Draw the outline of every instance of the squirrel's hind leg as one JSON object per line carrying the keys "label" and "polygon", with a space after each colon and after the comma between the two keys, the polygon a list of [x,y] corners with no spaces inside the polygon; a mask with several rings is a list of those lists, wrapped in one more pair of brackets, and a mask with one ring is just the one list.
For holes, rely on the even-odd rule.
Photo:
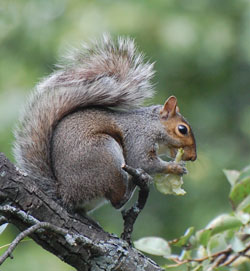
{"label": "squirrel's hind leg", "polygon": [[131,176],[127,172],[122,169],[122,166],[125,165],[125,161],[122,148],[116,140],[108,136],[109,137],[105,144],[106,148],[105,149],[105,153],[104,158],[109,159],[109,165],[106,169],[106,183],[109,183],[105,193],[105,198],[110,201],[113,206],[117,209],[120,209],[130,198],[136,186],[132,180]]}
{"label": "squirrel's hind leg", "polygon": [[[92,135],[91,140],[87,141],[87,137],[83,142],[72,139],[68,144],[63,144],[66,140],[64,134],[61,136],[55,136],[53,142],[54,153],[53,160],[55,175],[58,181],[58,192],[62,199],[64,205],[73,209],[84,209],[90,211],[98,207],[103,202],[102,199],[107,199],[116,208],[122,207],[130,197],[135,186],[131,185],[131,177],[121,168],[125,161],[122,149],[118,142],[111,136],[103,133],[101,134]],[[70,137],[71,135],[66,134]]]}

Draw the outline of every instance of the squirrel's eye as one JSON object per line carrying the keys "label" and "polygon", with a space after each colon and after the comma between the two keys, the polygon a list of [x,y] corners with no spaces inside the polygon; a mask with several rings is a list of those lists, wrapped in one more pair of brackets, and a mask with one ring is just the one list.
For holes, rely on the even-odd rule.
{"label": "squirrel's eye", "polygon": [[186,126],[184,125],[178,125],[178,130],[181,134],[186,135],[188,132],[188,130]]}

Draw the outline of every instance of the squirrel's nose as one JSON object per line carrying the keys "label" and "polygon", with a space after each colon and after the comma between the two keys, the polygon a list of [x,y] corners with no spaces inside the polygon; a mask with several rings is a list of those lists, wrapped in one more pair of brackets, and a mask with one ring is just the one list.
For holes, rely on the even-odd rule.
{"label": "squirrel's nose", "polygon": [[195,161],[197,157],[196,153],[195,155],[190,156],[186,156],[185,159],[182,160],[189,161]]}
{"label": "squirrel's nose", "polygon": [[186,161],[195,161],[197,159],[197,155],[196,150],[192,148],[193,149],[187,148],[184,147],[184,151],[183,160]]}
{"label": "squirrel's nose", "polygon": [[191,161],[195,161],[197,159],[197,155],[196,154],[194,155],[190,158]]}

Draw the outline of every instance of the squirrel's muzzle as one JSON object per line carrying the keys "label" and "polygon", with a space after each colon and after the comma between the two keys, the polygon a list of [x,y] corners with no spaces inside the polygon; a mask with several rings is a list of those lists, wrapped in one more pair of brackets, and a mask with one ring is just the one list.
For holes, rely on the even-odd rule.
{"label": "squirrel's muzzle", "polygon": [[182,157],[182,160],[187,161],[195,161],[197,158],[196,146],[192,145],[193,146],[186,146],[182,149],[184,149],[184,153]]}

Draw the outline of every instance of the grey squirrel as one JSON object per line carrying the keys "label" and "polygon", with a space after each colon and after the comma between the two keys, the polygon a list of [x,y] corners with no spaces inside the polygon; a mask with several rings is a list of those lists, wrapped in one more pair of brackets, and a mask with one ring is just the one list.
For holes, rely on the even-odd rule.
{"label": "grey squirrel", "polygon": [[162,173],[185,174],[184,164],[163,161],[157,154],[157,144],[165,144],[170,150],[173,158],[181,146],[184,150],[183,160],[196,160],[196,146],[194,136],[189,123],[180,115],[176,97],[172,96],[168,98],[164,105],[155,105],[147,107],[142,107],[142,103],[153,95],[154,91],[150,81],[154,73],[152,64],[145,63],[142,55],[138,53],[133,41],[128,38],[119,38],[115,41],[105,35],[100,42],[94,43],[89,47],[86,45],[69,56],[65,64],[61,64],[58,71],[54,72],[39,83],[31,97],[15,131],[15,138],[14,153],[18,166],[34,178],[43,191],[56,200],[60,200],[68,208],[92,209],[104,199],[108,200],[117,209],[121,208],[130,198],[136,186],[132,177],[121,167],[125,164],[134,168],[142,168],[147,174]]}

